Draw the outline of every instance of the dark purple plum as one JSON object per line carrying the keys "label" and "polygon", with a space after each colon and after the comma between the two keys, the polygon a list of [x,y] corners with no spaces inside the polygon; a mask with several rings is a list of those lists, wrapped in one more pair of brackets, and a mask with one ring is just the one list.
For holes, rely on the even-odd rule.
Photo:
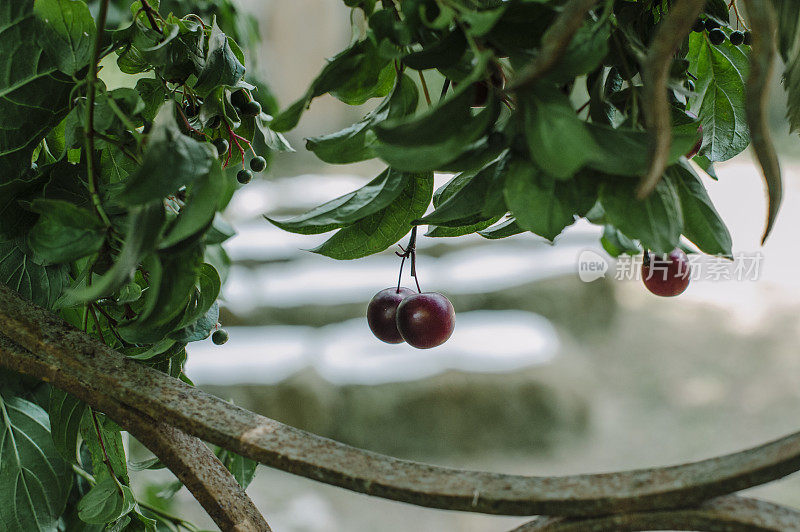
{"label": "dark purple plum", "polygon": [[642,267],[642,278],[647,289],[657,296],[670,297],[678,295],[685,291],[689,284],[691,276],[691,269],[687,255],[681,250],[676,248],[666,256],[660,256],[653,253],[647,252]]}
{"label": "dark purple plum", "polygon": [[455,311],[450,301],[443,294],[430,292],[411,295],[402,300],[397,309],[397,327],[402,338],[410,345],[416,348],[423,349],[432,348],[442,344],[452,335],[455,325]]}
{"label": "dark purple plum", "polygon": [[398,330],[396,319],[397,306],[406,298],[416,293],[412,289],[402,287],[398,290],[395,286],[380,291],[372,298],[368,305],[367,312],[367,319],[370,329],[377,338],[384,342],[394,344],[404,342]]}

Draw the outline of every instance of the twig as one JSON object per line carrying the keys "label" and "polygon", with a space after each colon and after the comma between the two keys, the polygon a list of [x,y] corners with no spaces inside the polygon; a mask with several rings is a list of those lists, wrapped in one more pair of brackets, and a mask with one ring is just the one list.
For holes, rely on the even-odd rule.
{"label": "twig", "polygon": [[[581,517],[692,506],[710,498],[769,482],[800,470],[800,432],[744,451],[676,466],[589,475],[538,477],[453,469],[412,462],[354,448],[282,424],[226,402],[156,370],[129,359],[74,328],[51,313],[27,301],[8,288],[0,284],[0,331],[28,351],[18,349],[0,336],[0,365],[46,380],[105,412],[138,438],[144,438],[123,414],[131,410],[139,413],[139,420],[159,436],[168,423],[187,433],[264,464],[349,490],[428,507],[503,515],[557,515]],[[175,471],[192,465],[192,456],[184,456],[185,464],[175,462],[183,453],[173,448],[178,455],[172,458]],[[167,465],[168,461],[152,442],[142,441]],[[171,443],[174,434],[163,433]],[[115,407],[128,409],[122,412],[111,409]],[[475,490],[481,493],[475,502]]]}
{"label": "twig", "polygon": [[417,70],[421,84],[423,90],[424,96],[428,106],[431,106],[431,100],[427,85],[423,74],[421,70]]}
{"label": "twig", "polygon": [[52,383],[107,415],[157,456],[179,479],[189,490],[219,527],[224,531],[245,531],[270,532],[269,526],[241,487],[215,455],[202,441],[119,402],[83,377],[60,372],[45,358],[36,356],[0,334],[0,363],[22,373],[46,377],[58,372],[58,376]]}
{"label": "twig", "polygon": [[676,50],[684,39],[691,31],[693,25],[705,5],[705,0],[676,0],[668,14],[659,25],[652,42],[642,69],[643,87],[643,109],[646,126],[650,136],[650,163],[648,171],[642,178],[637,190],[637,197],[643,198],[650,194],[656,187],[667,165],[672,141],[672,124],[667,89],[670,67]]}
{"label": "twig", "polygon": [[111,228],[111,223],[103,208],[97,189],[97,173],[94,149],[94,110],[96,91],[97,73],[109,4],[109,0],[101,0],[100,9],[97,19],[97,33],[94,46],[93,57],[88,76],[87,88],[85,145],[87,166],[87,179],[89,191],[95,211],[106,227]]}

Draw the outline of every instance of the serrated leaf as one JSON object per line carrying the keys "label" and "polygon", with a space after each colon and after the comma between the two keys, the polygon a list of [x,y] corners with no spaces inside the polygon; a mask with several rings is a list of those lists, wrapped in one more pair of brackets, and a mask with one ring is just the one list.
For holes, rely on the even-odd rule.
{"label": "serrated leaf", "polygon": [[33,12],[34,0],[4,1],[0,7],[0,50],[4,50],[0,57],[0,122],[3,128],[0,138],[0,183],[18,178],[24,170],[30,167],[32,153],[42,138],[66,116],[69,104],[69,93],[74,84],[57,74],[57,65],[45,55],[38,41],[42,28]]}
{"label": "serrated leaf", "polygon": [[518,226],[552,241],[557,236],[578,217],[584,215],[596,201],[596,182],[592,177],[580,176],[570,182],[561,182],[543,173],[532,164],[521,160],[515,160],[509,163],[504,190],[506,202]]}
{"label": "serrated leaf", "polygon": [[669,167],[664,175],[671,180],[679,194],[684,223],[683,234],[702,251],[707,254],[716,255],[731,256],[732,252],[731,236],[724,222],[715,208],[700,178],[687,162]]}
{"label": "serrated leaf", "polygon": [[0,283],[4,284],[21,295],[22,297],[47,308],[53,308],[58,298],[68,286],[68,268],[63,265],[44,266],[36,262],[30,253],[26,253],[24,244],[20,239],[0,241]]}
{"label": "serrated leaf", "polygon": [[320,234],[353,223],[386,207],[400,195],[413,177],[409,174],[387,168],[374,179],[359,189],[323,204],[303,214],[285,221],[279,221],[267,218],[271,223],[286,231],[301,234]]}
{"label": "serrated leaf", "polygon": [[640,241],[644,247],[657,253],[669,253],[677,246],[683,230],[683,221],[679,197],[673,185],[668,180],[660,180],[653,193],[644,199],[637,199],[633,183],[627,180],[617,179],[605,182],[600,188],[600,201],[605,212],[605,219],[626,235]]}
{"label": "serrated leaf", "polygon": [[[86,446],[90,452],[93,474],[96,480],[112,479],[108,466],[110,464],[116,478],[124,484],[129,483],[125,453],[122,441],[121,430],[116,424],[104,415],[87,408],[83,414],[80,425],[80,433]],[[107,455],[109,464],[104,462]],[[98,438],[102,437],[102,446]],[[95,416],[97,421],[95,426]]]}
{"label": "serrated leaf", "polygon": [[105,241],[105,230],[94,213],[62,200],[37,199],[32,202],[31,209],[41,215],[29,234],[28,241],[33,251],[51,264],[68,263],[98,251]]}
{"label": "serrated leaf", "polygon": [[87,5],[83,0],[36,0],[34,4],[34,12],[42,28],[40,32],[38,41],[46,53],[62,72],[72,75],[87,65],[91,61],[96,29],[94,21]]}
{"label": "serrated leaf", "polygon": [[52,439],[57,450],[65,460],[77,463],[77,456],[78,436],[82,418],[87,407],[83,401],[59,389],[53,387],[50,392],[49,411]]}
{"label": "serrated leaf", "polygon": [[130,176],[125,188],[116,200],[127,206],[141,205],[154,200],[158,200],[186,185],[190,184],[208,172],[216,155],[208,143],[196,141],[181,133],[176,122],[173,105],[164,105],[155,120],[141,166],[136,173]]}
{"label": "serrated leaf", "polygon": [[727,38],[721,45],[712,45],[704,33],[692,33],[689,39],[689,51],[686,58],[690,61],[689,71],[696,77],[695,90],[689,99],[689,109],[700,117],[703,128],[703,142],[700,153],[715,162],[727,160],[744,150],[750,142],[746,119],[744,86],[749,70],[749,64],[747,56],[741,48],[733,45]]}
{"label": "serrated leaf", "polygon": [[0,395],[0,501],[0,527],[5,530],[16,531],[57,532],[59,518],[65,507],[72,484],[73,475],[68,465],[59,455],[50,437],[50,426],[47,414],[41,407],[22,398]]}
{"label": "serrated leaf", "polygon": [[430,203],[432,195],[433,177],[431,173],[420,173],[412,176],[403,192],[387,207],[340,230],[324,243],[311,251],[339,260],[346,260],[359,258],[382,251],[398,241],[411,230],[411,222],[423,214]]}

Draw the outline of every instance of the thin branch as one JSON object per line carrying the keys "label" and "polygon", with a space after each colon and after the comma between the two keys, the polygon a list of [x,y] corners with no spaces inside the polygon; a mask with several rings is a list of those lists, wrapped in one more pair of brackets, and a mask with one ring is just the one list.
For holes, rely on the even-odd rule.
{"label": "thin branch", "polygon": [[641,531],[646,530],[723,530],[727,532],[796,532],[800,530],[800,512],[790,508],[759,500],[737,496],[724,496],[706,502],[697,507],[666,511],[627,513],[587,519],[555,518],[539,518],[516,529],[511,532],[604,532],[610,530]]}
{"label": "thin branch", "polygon": [[523,69],[516,80],[511,83],[510,90],[516,90],[530,86],[549,72],[562,57],[576,32],[583,24],[586,15],[598,0],[569,0],[564,6],[561,12],[556,18],[550,28],[544,33],[539,53],[528,66]]}
{"label": "thin branch", "polygon": [[108,8],[110,0],[102,0],[98,17],[96,22],[97,26],[97,33],[94,45],[93,58],[89,71],[87,83],[86,121],[85,144],[87,167],[87,179],[89,192],[96,212],[106,227],[111,227],[111,223],[103,208],[97,189],[97,172],[94,149],[94,111],[96,91],[98,65],[100,58]]}
{"label": "thin branch", "polygon": [[[0,348],[0,365],[46,380],[105,410],[114,419],[120,416],[99,403],[106,398],[224,448],[276,468],[350,490],[427,507],[506,515],[559,515],[575,517],[691,506],[710,498],[769,482],[800,470],[800,432],[745,451],[676,466],[589,475],[539,477],[460,470],[407,461],[359,449],[290,427],[236,406],[117,353],[46,310],[27,301],[5,286],[0,284],[0,330],[29,351],[21,352]],[[73,390],[80,385],[82,396]]]}
{"label": "thin branch", "polygon": [[208,447],[200,440],[119,402],[92,384],[72,375],[62,374],[50,379],[50,372],[54,369],[41,357],[35,356],[0,333],[0,363],[16,371],[45,378],[56,386],[74,395],[107,415],[144,445],[166,465],[189,490],[219,527],[224,531],[252,531],[269,532],[270,528],[255,506],[235,479]]}
{"label": "thin branch", "polygon": [[705,0],[677,0],[672,6],[669,12],[659,25],[652,41],[642,69],[643,87],[643,108],[646,127],[650,135],[650,165],[647,173],[643,176],[637,191],[638,198],[643,198],[652,192],[661,178],[668,162],[672,140],[672,127],[667,89],[670,67],[676,50],[690,32],[705,4]]}
{"label": "thin branch", "polygon": [[763,244],[773,227],[782,199],[782,185],[781,172],[776,151],[771,139],[768,122],[769,86],[774,65],[774,59],[777,54],[775,41],[776,29],[776,16],[771,2],[764,0],[746,0],[745,5],[752,30],[752,44],[750,62],[750,70],[746,84],[746,96],[745,105],[747,121],[754,150],[762,170],[767,190],[768,200],[768,213],[766,226],[762,239]]}

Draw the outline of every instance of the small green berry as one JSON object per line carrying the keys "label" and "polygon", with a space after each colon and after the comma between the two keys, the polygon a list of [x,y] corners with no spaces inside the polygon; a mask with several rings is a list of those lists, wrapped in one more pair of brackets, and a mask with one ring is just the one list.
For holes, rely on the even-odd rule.
{"label": "small green berry", "polygon": [[228,340],[229,336],[228,332],[224,329],[219,329],[214,331],[212,335],[212,342],[216,345],[221,345],[225,344]]}
{"label": "small green berry", "polygon": [[235,107],[240,108],[244,107],[247,103],[251,101],[251,98],[248,92],[244,89],[240,89],[232,93],[231,98],[231,102]]}
{"label": "small green berry", "polygon": [[244,185],[249,183],[252,179],[253,175],[251,171],[244,169],[237,171],[237,180],[240,184]]}
{"label": "small green berry", "polygon": [[705,24],[703,20],[699,19],[697,19],[693,25],[692,27],[692,31],[699,33],[703,32],[705,29]]}
{"label": "small green berry", "polygon": [[265,170],[267,165],[265,158],[261,156],[257,156],[250,160],[250,167],[252,171],[257,172],[261,172]]}
{"label": "small green berry", "polygon": [[709,40],[713,45],[721,45],[725,41],[726,37],[724,32],[721,29],[717,28],[712,30],[708,32]]}
{"label": "small green berry", "polygon": [[229,145],[228,141],[222,138],[214,139],[213,144],[217,151],[219,157],[220,157],[227,153],[229,149]]}
{"label": "small green berry", "polygon": [[744,35],[745,34],[740,31],[733,31],[730,36],[730,41],[733,45],[737,46],[742,44],[744,41]]}
{"label": "small green berry", "polygon": [[748,46],[751,45],[752,40],[752,36],[750,31],[745,31],[743,37],[743,44]]}
{"label": "small green berry", "polygon": [[184,115],[188,118],[193,118],[197,116],[199,112],[199,107],[195,105],[191,102],[187,102],[183,107],[183,111]]}
{"label": "small green berry", "polygon": [[255,101],[250,101],[240,108],[243,115],[246,116],[258,116],[261,112],[262,109],[260,104]]}

